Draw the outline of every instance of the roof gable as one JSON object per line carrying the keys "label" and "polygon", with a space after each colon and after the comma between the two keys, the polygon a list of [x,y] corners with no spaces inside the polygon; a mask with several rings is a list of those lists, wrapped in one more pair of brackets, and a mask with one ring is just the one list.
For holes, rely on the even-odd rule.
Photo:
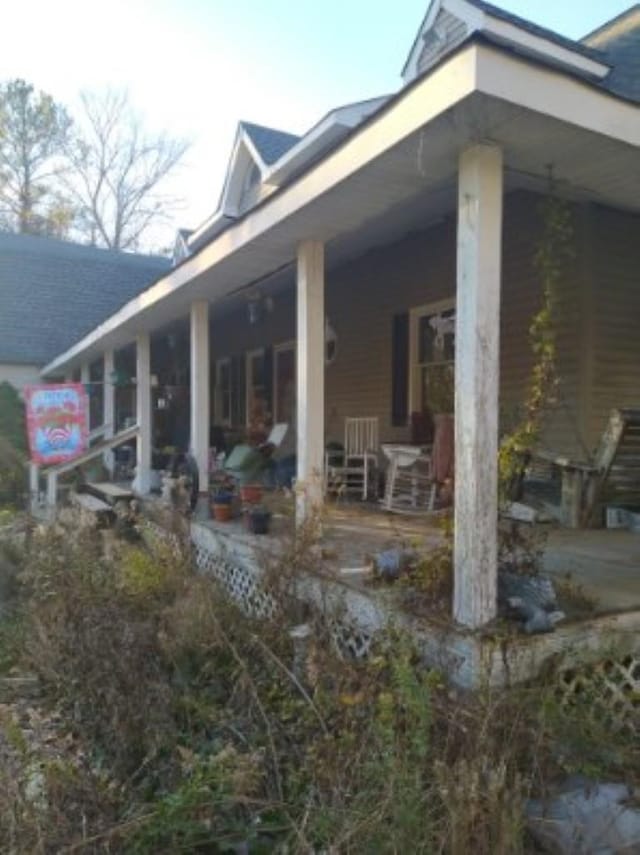
{"label": "roof gable", "polygon": [[299,141],[300,137],[290,133],[244,121],[239,124],[251,141],[264,165],[269,166],[274,163],[294,145]]}
{"label": "roof gable", "polygon": [[219,206],[219,210],[227,217],[236,217],[256,203],[265,189],[261,183],[268,172],[270,166],[278,160],[284,153],[298,142],[299,136],[247,122],[241,121],[238,126]]}
{"label": "roof gable", "polygon": [[601,78],[609,71],[604,54],[588,45],[574,41],[480,0],[432,0],[426,15],[415,39],[402,72],[404,82],[408,83],[434,65],[439,59],[453,50],[474,32],[481,32],[526,54],[541,57],[550,62],[596,78]]}
{"label": "roof gable", "polygon": [[611,70],[604,83],[612,92],[640,102],[640,4],[636,4],[625,12],[603,25],[585,37],[583,43],[604,53],[612,66]]}

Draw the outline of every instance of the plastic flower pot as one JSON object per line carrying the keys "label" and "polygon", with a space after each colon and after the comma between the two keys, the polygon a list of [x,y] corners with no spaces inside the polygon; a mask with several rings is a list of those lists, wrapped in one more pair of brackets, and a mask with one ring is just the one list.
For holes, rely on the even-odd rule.
{"label": "plastic flower pot", "polygon": [[232,493],[225,491],[220,491],[213,496],[212,505],[212,511],[214,519],[219,522],[227,522],[231,520],[232,516],[232,503],[233,497]]}
{"label": "plastic flower pot", "polygon": [[246,511],[245,519],[248,530],[254,534],[267,534],[270,526],[271,514],[266,508],[260,507],[255,507]]}
{"label": "plastic flower pot", "polygon": [[248,484],[240,487],[240,497],[243,504],[248,505],[258,505],[262,500],[263,492],[261,484]]}

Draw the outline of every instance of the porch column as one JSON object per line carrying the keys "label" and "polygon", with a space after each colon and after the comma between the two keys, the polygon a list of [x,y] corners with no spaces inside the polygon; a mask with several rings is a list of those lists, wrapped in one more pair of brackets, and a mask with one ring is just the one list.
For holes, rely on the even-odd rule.
{"label": "porch column", "polygon": [[141,494],[148,494],[150,487],[151,453],[152,449],[150,355],[150,338],[148,333],[139,333],[136,339],[136,419],[139,430],[136,445],[136,474],[134,485],[137,492]]}
{"label": "porch column", "polygon": [[323,493],[324,444],[325,417],[324,412],[324,344],[325,332],[324,289],[324,246],[322,242],[308,240],[299,243],[297,258],[297,484],[296,521],[299,525],[314,511],[318,512],[322,505]]}
{"label": "porch column", "polygon": [[190,443],[191,451],[197,463],[199,475],[199,491],[201,495],[208,495],[209,461],[210,392],[209,365],[209,305],[206,299],[192,302],[190,313],[190,392],[191,411],[190,430]]}
{"label": "porch column", "polygon": [[[113,382],[113,375],[115,368],[114,350],[110,349],[104,352],[103,361],[103,423],[105,427],[104,440],[109,439],[115,434],[115,388]],[[113,474],[114,458],[112,449],[104,452],[103,459],[105,467]]]}
{"label": "porch column", "polygon": [[91,423],[90,390],[92,388],[90,385],[90,363],[86,362],[82,362],[80,368],[80,383],[84,385],[86,397],[86,422],[89,432],[94,427]]}
{"label": "porch column", "polygon": [[460,155],[458,198],[455,409],[455,492],[454,591],[453,614],[456,621],[469,627],[480,627],[496,615],[497,579],[498,456],[499,351],[502,209],[503,186],[502,150],[491,144],[476,144]]}

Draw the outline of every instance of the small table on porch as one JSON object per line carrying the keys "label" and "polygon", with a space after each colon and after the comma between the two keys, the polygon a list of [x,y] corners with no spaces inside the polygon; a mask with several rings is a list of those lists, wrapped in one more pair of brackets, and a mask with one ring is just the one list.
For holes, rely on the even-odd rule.
{"label": "small table on porch", "polygon": [[408,444],[396,444],[382,443],[382,451],[389,461],[384,497],[382,501],[383,508],[391,512],[420,513],[434,510],[437,486],[433,475],[432,450],[430,446],[420,446]]}

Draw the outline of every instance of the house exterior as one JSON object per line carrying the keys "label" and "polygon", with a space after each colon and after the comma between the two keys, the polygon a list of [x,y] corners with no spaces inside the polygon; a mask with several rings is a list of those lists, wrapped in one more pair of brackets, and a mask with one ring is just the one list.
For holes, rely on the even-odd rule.
{"label": "house exterior", "polygon": [[[433,0],[410,50],[398,92],[334,110],[301,138],[241,122],[218,209],[201,227],[181,238],[174,269],[54,358],[42,370],[45,378],[99,361],[111,365],[118,350],[136,345],[138,489],[145,491],[151,466],[154,412],[151,381],[161,353],[180,327],[187,337],[190,441],[206,491],[211,426],[240,431],[257,415],[295,423],[300,521],[321,501],[325,442],[340,438],[347,416],[379,416],[381,441],[410,441],[413,414],[432,407],[430,379],[455,368],[455,619],[476,628],[496,615],[497,450],[500,431],[524,399],[532,365],[527,330],[542,297],[534,260],[541,233],[540,202],[552,187],[571,206],[574,254],[559,290],[557,306],[559,402],[545,426],[545,443],[559,453],[585,456],[602,432],[610,407],[640,404],[638,317],[640,254],[640,94],[637,71],[640,48],[640,6],[635,6],[580,41],[572,41],[479,0]],[[441,330],[435,355],[432,331]]]}
{"label": "house exterior", "polygon": [[24,385],[40,381],[40,369],[56,356],[168,270],[169,262],[166,258],[109,251],[49,238],[0,232],[0,382],[7,381],[20,391]]}

